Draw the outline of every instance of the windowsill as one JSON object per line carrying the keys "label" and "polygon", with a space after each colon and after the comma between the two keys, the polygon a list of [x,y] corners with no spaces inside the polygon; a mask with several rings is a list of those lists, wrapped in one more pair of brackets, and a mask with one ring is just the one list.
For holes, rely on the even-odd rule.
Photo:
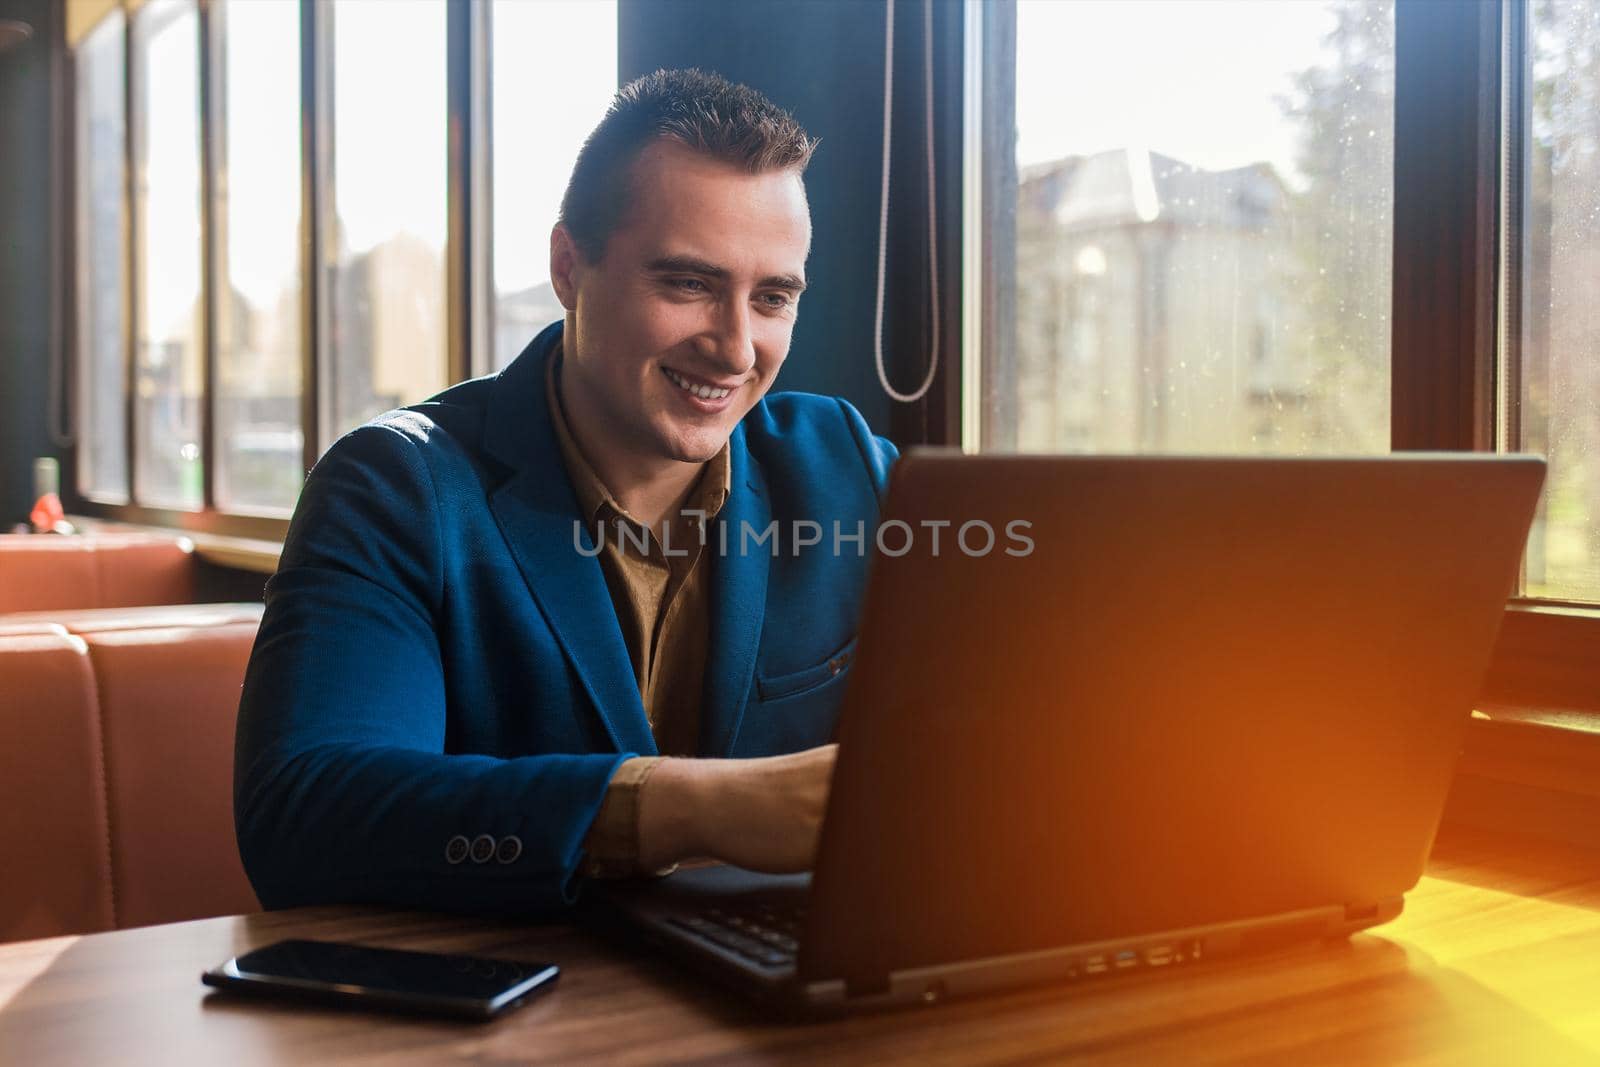
{"label": "windowsill", "polygon": [[257,539],[208,534],[190,534],[196,546],[196,554],[202,559],[215,565],[269,575],[276,572],[282,548],[281,543]]}
{"label": "windowsill", "polygon": [[1600,712],[1570,709],[1516,708],[1492,707],[1475,715],[1468,729],[1459,766],[1462,773],[1600,799]]}
{"label": "windowsill", "polygon": [[192,541],[197,558],[213,565],[269,575],[276,571],[282,548],[281,543],[269,540],[232,536],[105,520],[81,515],[68,515],[69,519],[77,529],[85,531],[103,530],[108,531],[117,530],[182,536]]}
{"label": "windowsill", "polygon": [[1468,728],[1444,816],[1445,825],[1495,832],[1511,832],[1565,845],[1600,849],[1600,712],[1569,709],[1495,707],[1475,715]]}

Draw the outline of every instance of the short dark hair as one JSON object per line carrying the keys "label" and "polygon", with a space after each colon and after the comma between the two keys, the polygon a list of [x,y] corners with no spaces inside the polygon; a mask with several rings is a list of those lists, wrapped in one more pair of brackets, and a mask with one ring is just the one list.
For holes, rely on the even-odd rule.
{"label": "short dark hair", "polygon": [[661,138],[674,140],[695,151],[742,168],[753,174],[782,169],[804,170],[817,144],[793,117],[757,91],[712,73],[691,69],[654,71],[623,86],[580,150],[562,200],[559,218],[588,262],[603,259],[607,241],[622,220],[632,198],[631,181],[634,161],[647,145]]}

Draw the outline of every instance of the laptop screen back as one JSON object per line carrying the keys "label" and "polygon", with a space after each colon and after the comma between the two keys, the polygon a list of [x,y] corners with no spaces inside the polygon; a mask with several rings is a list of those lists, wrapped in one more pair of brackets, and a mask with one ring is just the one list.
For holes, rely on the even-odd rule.
{"label": "laptop screen back", "polygon": [[816,873],[800,972],[809,977],[862,975],[1396,896],[1416,883],[1432,841],[1469,712],[1483,679],[1543,478],[1543,461],[1527,457],[1411,456],[1332,460],[1091,457],[975,457],[912,451],[895,470],[864,611],[857,664],[841,715],[841,749]]}

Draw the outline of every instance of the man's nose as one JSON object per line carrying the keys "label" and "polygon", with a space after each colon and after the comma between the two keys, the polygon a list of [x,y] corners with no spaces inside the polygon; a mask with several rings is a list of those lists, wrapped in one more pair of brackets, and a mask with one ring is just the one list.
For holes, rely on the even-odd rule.
{"label": "man's nose", "polygon": [[755,353],[751,327],[750,310],[747,301],[731,299],[718,307],[716,322],[708,333],[707,355],[713,358],[719,370],[731,376],[747,374],[755,364]]}

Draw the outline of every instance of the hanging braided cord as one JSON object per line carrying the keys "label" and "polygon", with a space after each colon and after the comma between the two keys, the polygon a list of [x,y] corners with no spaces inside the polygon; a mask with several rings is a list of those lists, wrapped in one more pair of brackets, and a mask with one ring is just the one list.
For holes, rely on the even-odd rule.
{"label": "hanging braided cord", "polygon": [[933,77],[933,41],[932,0],[924,0],[924,79],[925,141],[927,157],[928,206],[929,299],[931,315],[930,354],[926,374],[920,386],[912,393],[900,393],[887,379],[883,349],[883,327],[886,287],[887,234],[891,163],[894,21],[895,0],[886,0],[886,36],[884,70],[882,157],[874,342],[875,367],[880,384],[890,398],[903,403],[913,403],[922,399],[930,389],[938,368],[940,351],[940,309],[938,283],[937,226]]}

